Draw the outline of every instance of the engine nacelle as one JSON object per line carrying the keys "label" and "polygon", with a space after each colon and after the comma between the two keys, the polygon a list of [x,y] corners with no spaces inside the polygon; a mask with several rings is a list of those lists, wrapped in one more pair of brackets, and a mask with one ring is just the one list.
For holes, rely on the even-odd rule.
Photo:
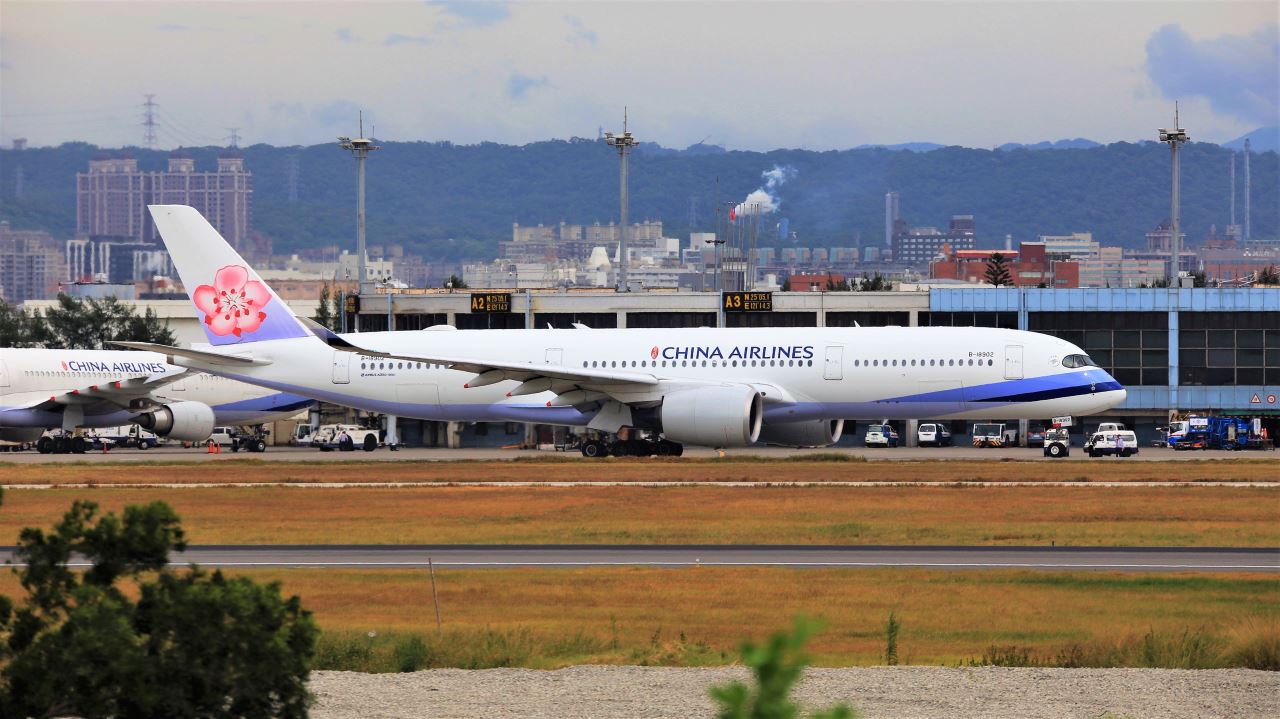
{"label": "engine nacelle", "polygon": [[842,437],[844,426],[844,419],[828,420],[817,420],[787,423],[765,424],[760,433],[759,440],[768,444],[795,447],[821,447],[833,444]]}
{"label": "engine nacelle", "polygon": [[213,410],[207,405],[200,402],[188,401],[181,401],[165,405],[158,410],[140,415],[135,422],[143,428],[161,436],[183,441],[200,442],[209,438],[215,425],[215,416]]}
{"label": "engine nacelle", "polygon": [[664,396],[660,410],[662,433],[666,438],[676,442],[713,447],[730,447],[747,446],[755,442],[760,433],[763,413],[761,394],[744,384],[702,387],[671,392]]}

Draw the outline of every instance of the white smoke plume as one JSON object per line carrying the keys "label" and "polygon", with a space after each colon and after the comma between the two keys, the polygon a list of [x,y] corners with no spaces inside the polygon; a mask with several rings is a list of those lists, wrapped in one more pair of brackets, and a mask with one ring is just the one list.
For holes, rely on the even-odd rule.
{"label": "white smoke plume", "polygon": [[763,186],[750,193],[735,209],[735,213],[739,215],[750,212],[753,206],[758,205],[760,214],[767,214],[777,211],[780,207],[781,202],[774,192],[778,187],[794,177],[797,172],[795,168],[790,166],[775,166],[771,169],[762,173],[764,182]]}

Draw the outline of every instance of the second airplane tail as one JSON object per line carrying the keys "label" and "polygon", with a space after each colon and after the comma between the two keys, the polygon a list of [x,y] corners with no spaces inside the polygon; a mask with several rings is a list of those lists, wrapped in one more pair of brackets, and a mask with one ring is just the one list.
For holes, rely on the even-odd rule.
{"label": "second airplane tail", "polygon": [[312,336],[290,309],[202,215],[192,207],[180,205],[151,205],[149,210],[184,286],[195,307],[210,345],[223,345]]}

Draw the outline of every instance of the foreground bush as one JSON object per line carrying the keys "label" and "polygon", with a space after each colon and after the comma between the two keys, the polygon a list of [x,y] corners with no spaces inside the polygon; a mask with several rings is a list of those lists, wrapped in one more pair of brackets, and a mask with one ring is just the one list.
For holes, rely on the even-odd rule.
{"label": "foreground bush", "polygon": [[[126,507],[123,519],[109,513],[99,517],[95,502],[76,502],[49,534],[32,528],[22,530],[17,555],[25,565],[18,573],[28,597],[17,611],[6,598],[0,607],[0,717],[64,716],[129,718],[134,717],[306,717],[309,701],[306,682],[317,630],[297,598],[281,599],[278,584],[262,584],[198,570],[174,571],[167,567],[169,552],[186,548],[177,515],[165,503]],[[67,566],[74,559],[88,560],[89,569],[77,573]]]}

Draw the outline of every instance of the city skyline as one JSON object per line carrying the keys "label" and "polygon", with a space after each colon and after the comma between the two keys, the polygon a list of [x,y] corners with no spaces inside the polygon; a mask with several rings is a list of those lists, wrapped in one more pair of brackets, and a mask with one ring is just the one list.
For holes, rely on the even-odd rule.
{"label": "city skyline", "polygon": [[26,136],[33,146],[80,140],[105,146],[140,145],[143,94],[156,94],[158,146],[229,144],[234,127],[243,144],[315,144],[355,133],[358,110],[365,109],[366,130],[388,140],[524,143],[615,130],[626,104],[640,139],[678,148],[704,141],[735,149],[805,148],[823,150],[874,144],[933,142],[977,147],[1078,137],[1104,142],[1149,139],[1179,99],[1184,123],[1197,139],[1219,143],[1280,122],[1280,32],[1271,3],[926,3],[351,3],[245,2],[201,3],[90,3],[5,1],[0,36],[0,142]]}

